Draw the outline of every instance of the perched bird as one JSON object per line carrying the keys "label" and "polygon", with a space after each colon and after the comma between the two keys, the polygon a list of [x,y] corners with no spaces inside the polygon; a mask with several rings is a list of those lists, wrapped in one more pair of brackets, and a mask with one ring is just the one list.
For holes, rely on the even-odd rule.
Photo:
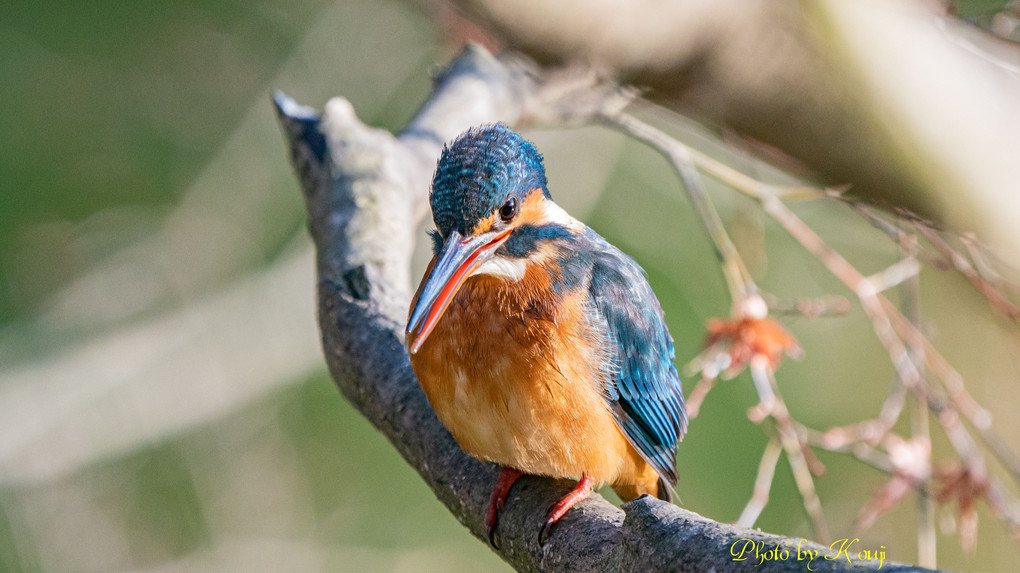
{"label": "perched bird", "polygon": [[489,539],[493,542],[498,513],[514,481],[524,473],[579,480],[577,486],[550,508],[539,536],[542,543],[560,517],[595,488],[608,483],[626,501],[646,493],[668,500],[677,481],[674,454],[688,426],[681,384],[673,363],[674,347],[658,302],[638,264],[551,200],[541,154],[534,145],[502,124],[472,128],[442,150],[431,187],[430,202],[436,230],[432,232],[434,256],[412,302],[406,336],[412,365],[431,406],[462,448],[473,457],[503,465],[485,516]]}

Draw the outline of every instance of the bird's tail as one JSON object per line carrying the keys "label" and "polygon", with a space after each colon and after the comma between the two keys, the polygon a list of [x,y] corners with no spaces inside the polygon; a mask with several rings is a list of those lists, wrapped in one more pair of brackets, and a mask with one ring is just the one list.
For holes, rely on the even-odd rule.
{"label": "bird's tail", "polygon": [[660,499],[672,503],[679,504],[679,498],[674,489],[665,479],[660,476],[657,482],[657,486],[658,490],[656,496]]}
{"label": "bird's tail", "polygon": [[612,488],[623,501],[629,501],[643,495],[653,495],[659,499],[672,503],[678,503],[679,499],[672,485],[663,477],[656,475],[654,481],[650,480],[642,484],[613,484]]}

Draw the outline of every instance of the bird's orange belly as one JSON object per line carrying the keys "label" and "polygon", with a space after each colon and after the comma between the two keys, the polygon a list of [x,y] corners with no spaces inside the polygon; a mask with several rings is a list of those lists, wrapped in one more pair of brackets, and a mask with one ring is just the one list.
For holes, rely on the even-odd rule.
{"label": "bird's orange belly", "polygon": [[584,472],[598,484],[613,483],[645,466],[617,426],[603,393],[605,375],[598,361],[598,350],[578,305],[567,304],[557,309],[556,321],[508,316],[498,308],[498,298],[465,285],[412,361],[422,387],[437,414],[464,450],[478,458],[514,467],[528,473],[578,479]]}

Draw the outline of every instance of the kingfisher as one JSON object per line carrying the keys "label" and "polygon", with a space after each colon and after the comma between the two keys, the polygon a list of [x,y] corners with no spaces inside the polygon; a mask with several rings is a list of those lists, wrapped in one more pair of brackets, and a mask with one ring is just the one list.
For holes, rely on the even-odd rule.
{"label": "kingfisher", "polygon": [[681,383],[673,363],[674,347],[659,304],[639,264],[551,200],[542,156],[534,145],[502,123],[469,129],[444,148],[434,174],[429,197],[435,228],[431,233],[434,255],[411,303],[405,337],[413,369],[433,409],[464,451],[476,458],[502,465],[484,517],[489,540],[494,546],[498,515],[514,482],[524,473],[576,480],[578,485],[549,508],[538,538],[544,544],[558,520],[595,488],[608,483],[625,502],[646,493],[670,501],[677,481],[675,454],[688,425]]}

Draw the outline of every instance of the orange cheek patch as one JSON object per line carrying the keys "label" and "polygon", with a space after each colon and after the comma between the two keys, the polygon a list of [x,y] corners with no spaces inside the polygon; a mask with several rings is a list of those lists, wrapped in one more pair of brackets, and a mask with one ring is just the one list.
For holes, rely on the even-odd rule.
{"label": "orange cheek patch", "polygon": [[538,224],[544,222],[546,211],[546,199],[540,188],[536,188],[529,191],[523,203],[520,207],[520,211],[514,225]]}
{"label": "orange cheek patch", "polygon": [[477,235],[491,231],[495,221],[496,213],[494,212],[487,217],[479,221],[472,230],[472,235]]}
{"label": "orange cheek patch", "polygon": [[[539,187],[529,190],[524,201],[520,206],[518,215],[513,222],[514,227],[527,224],[539,224],[544,222],[546,213],[546,200],[542,191]],[[478,222],[471,231],[475,236],[492,230],[498,215],[498,210]]]}

